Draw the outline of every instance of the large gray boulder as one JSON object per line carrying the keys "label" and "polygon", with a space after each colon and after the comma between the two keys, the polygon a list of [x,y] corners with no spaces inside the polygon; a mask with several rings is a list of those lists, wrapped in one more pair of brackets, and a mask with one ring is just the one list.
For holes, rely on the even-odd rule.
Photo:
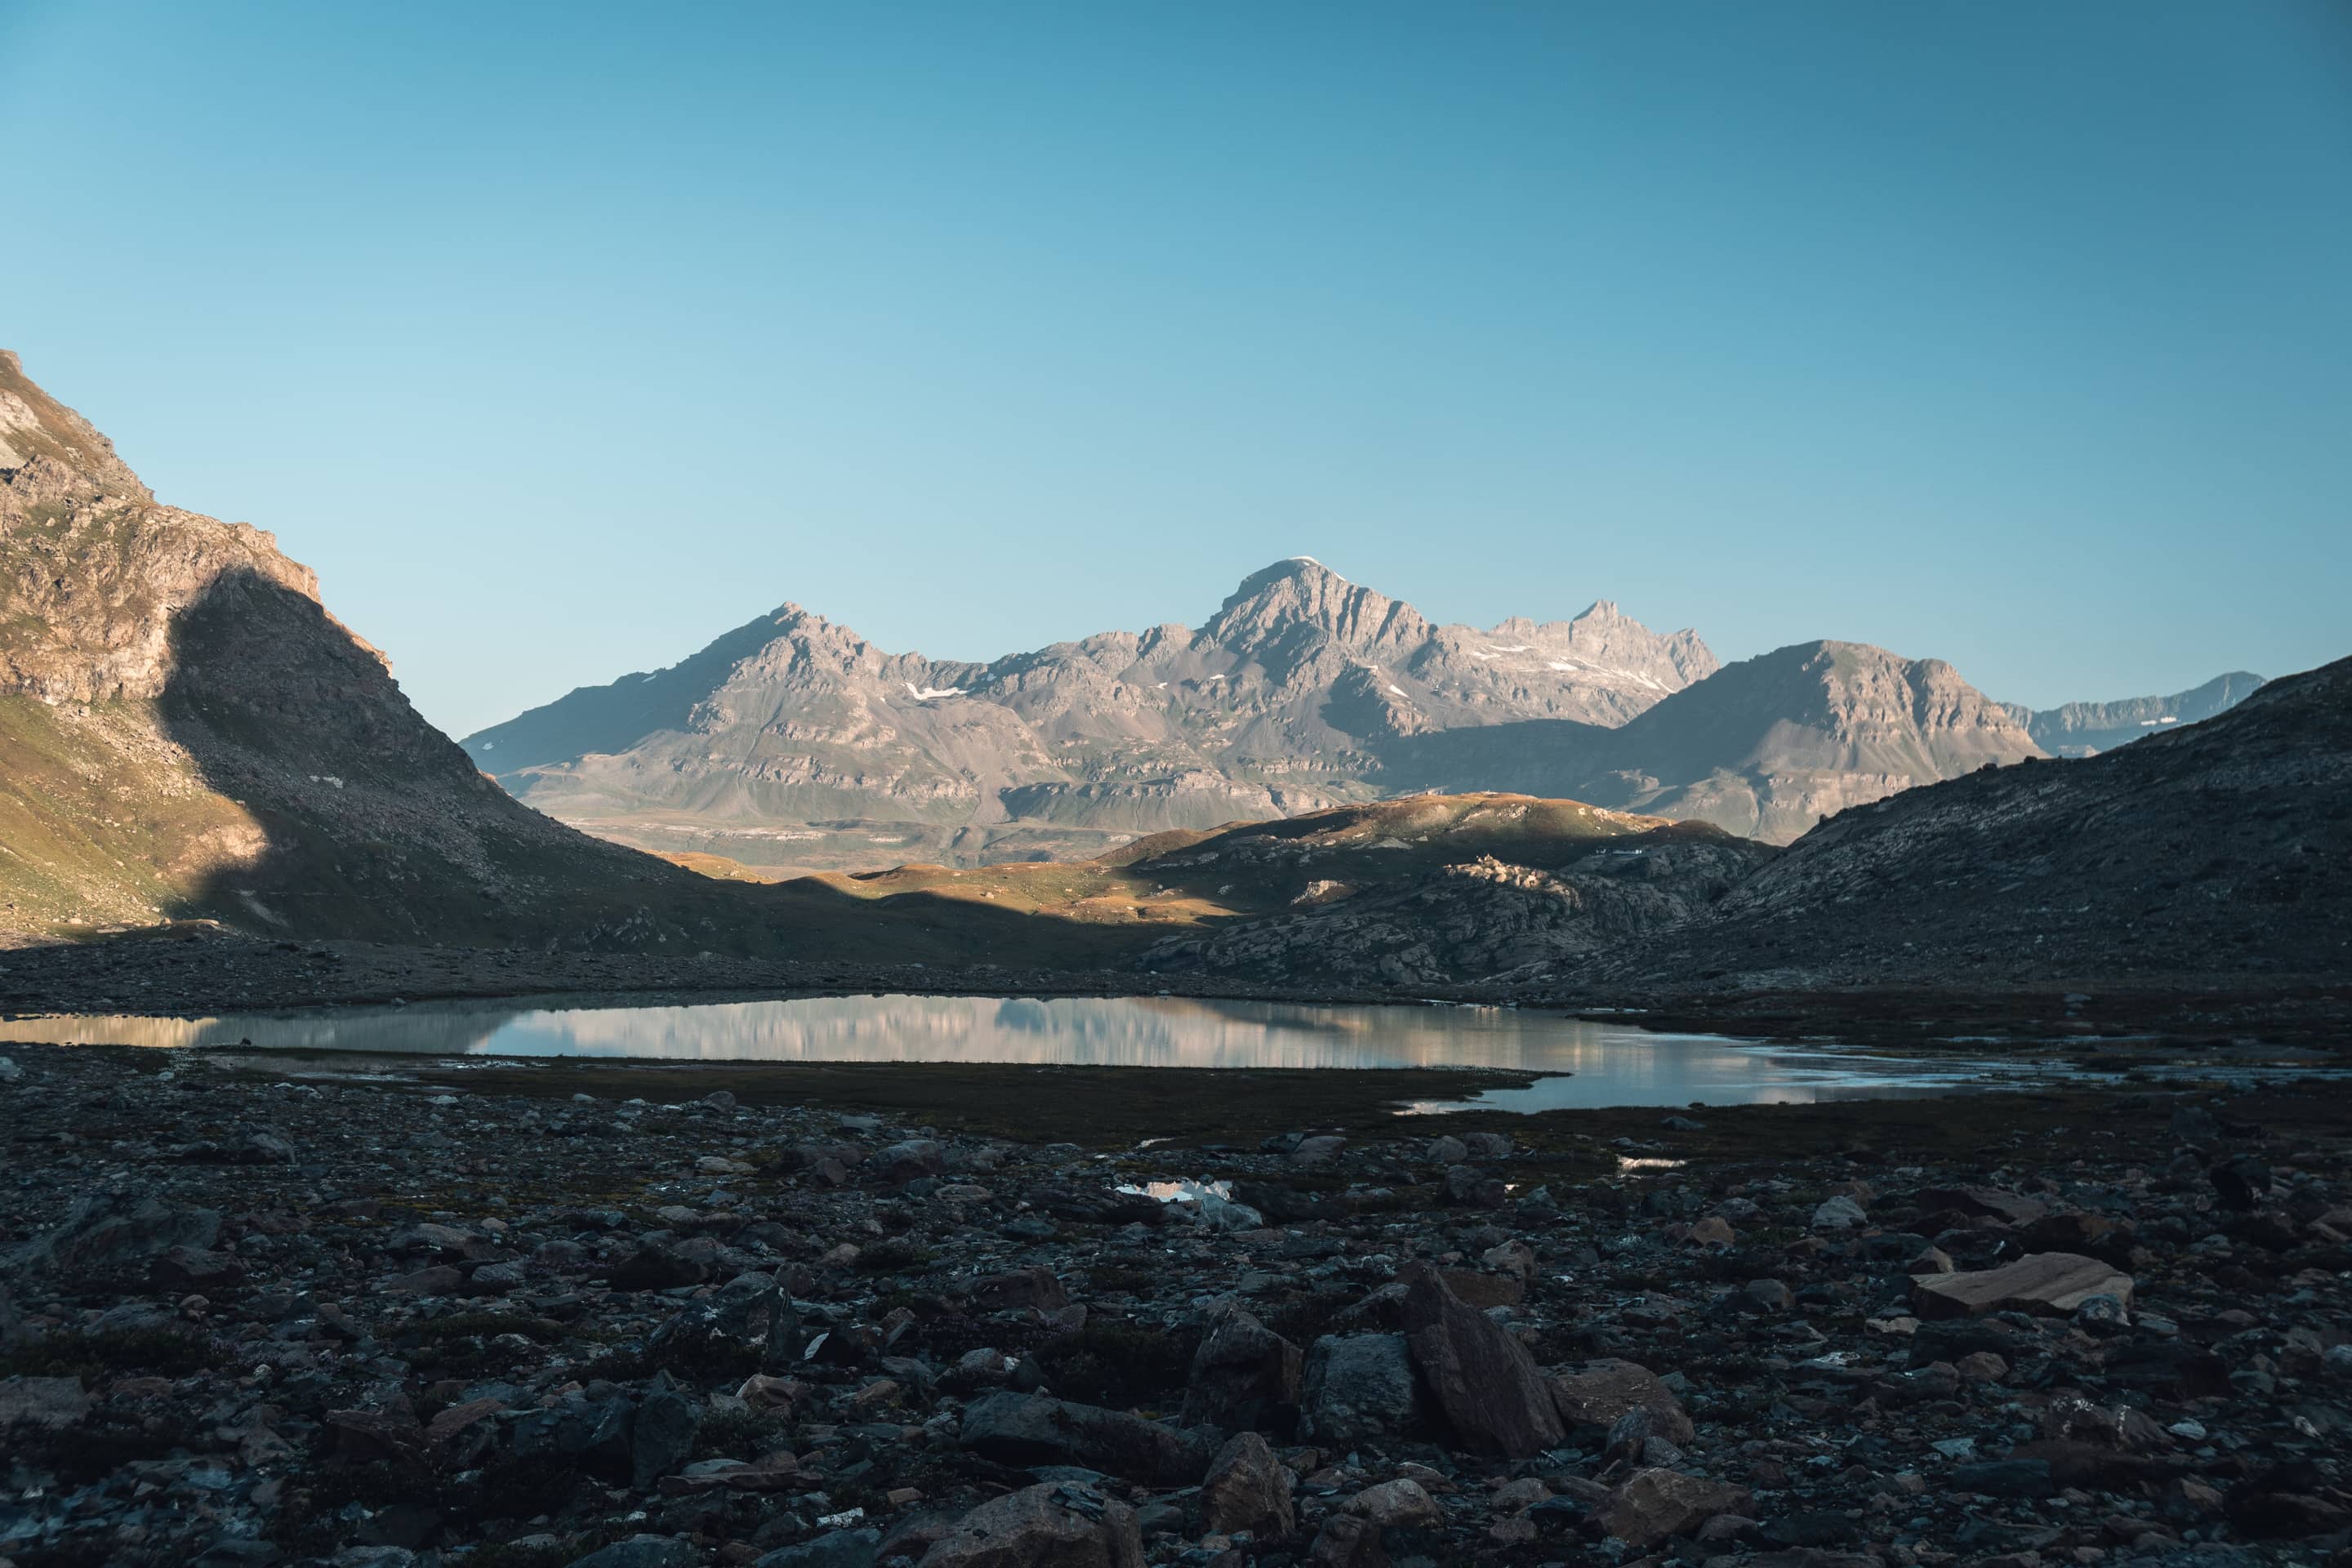
{"label": "large gray boulder", "polygon": [[1567,1433],[1547,1379],[1524,1346],[1484,1313],[1461,1301],[1434,1269],[1419,1265],[1407,1276],[1402,1319],[1416,1366],[1459,1447],[1472,1451],[1523,1459],[1562,1443]]}

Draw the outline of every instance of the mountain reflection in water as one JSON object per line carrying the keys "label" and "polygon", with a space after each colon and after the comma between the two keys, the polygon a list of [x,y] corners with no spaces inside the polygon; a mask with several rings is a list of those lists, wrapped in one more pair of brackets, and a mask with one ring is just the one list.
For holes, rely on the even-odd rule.
{"label": "mountain reflection in water", "polygon": [[992,998],[891,994],[691,1004],[447,1002],[187,1019],[92,1016],[0,1022],[0,1038],[33,1041],[435,1055],[583,1056],[679,1060],[1003,1063],[1208,1068],[1499,1067],[1574,1074],[1541,1086],[1548,1106],[1801,1101],[1861,1094],[1916,1093],[1951,1086],[1954,1066],[1790,1053],[1714,1037],[1649,1033],[1629,1026],[1501,1007],[1323,1005],[1160,997]]}

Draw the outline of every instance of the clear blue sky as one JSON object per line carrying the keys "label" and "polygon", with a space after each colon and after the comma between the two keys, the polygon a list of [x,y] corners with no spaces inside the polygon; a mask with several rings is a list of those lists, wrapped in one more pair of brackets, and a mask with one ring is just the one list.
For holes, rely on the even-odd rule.
{"label": "clear blue sky", "polygon": [[460,734],[582,684],[668,662],[786,598],[898,648],[975,658],[1108,627],[1200,620],[1246,571],[1302,552],[1450,621],[1565,616],[1602,596],[1661,629],[1693,625],[1727,658],[1824,635],[1946,658],[1993,695],[2036,703],[2180,689],[2233,666],[2279,674],[2352,651],[2352,13],[2332,3],[1333,5],[264,5],[0,0],[0,343],[109,432],[165,500],[276,530],[434,721]]}

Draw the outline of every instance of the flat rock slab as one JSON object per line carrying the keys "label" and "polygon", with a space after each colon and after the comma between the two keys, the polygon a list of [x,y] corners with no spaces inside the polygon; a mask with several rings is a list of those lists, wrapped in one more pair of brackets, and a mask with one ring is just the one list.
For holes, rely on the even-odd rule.
{"label": "flat rock slab", "polygon": [[55,1428],[75,1426],[88,1416],[92,1404],[79,1378],[37,1377],[13,1377],[0,1383],[0,1428],[22,1425]]}
{"label": "flat rock slab", "polygon": [[2128,1307],[2133,1287],[2132,1277],[2096,1258],[2075,1254],[2053,1252],[2029,1255],[2000,1268],[1914,1278],[1913,1307],[1921,1318],[1952,1318],[1980,1315],[1998,1310],[2021,1310],[2049,1315],[2068,1315],[2089,1296],[2111,1295]]}

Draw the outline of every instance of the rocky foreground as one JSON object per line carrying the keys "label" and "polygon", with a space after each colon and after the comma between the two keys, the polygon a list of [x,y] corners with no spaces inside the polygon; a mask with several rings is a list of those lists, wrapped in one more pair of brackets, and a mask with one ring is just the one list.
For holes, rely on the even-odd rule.
{"label": "rocky foreground", "polygon": [[1872,1134],[1853,1107],[1570,1118],[1368,1121],[1230,1149],[1006,1142],[731,1094],[648,1103],[626,1068],[570,1072],[556,1093],[487,1093],[493,1079],[290,1081],[188,1053],[14,1047],[0,1076],[6,1294],[0,1296],[0,1562],[45,1564],[761,1564],[768,1568],[1668,1563],[1827,1568],[2352,1561],[2352,1500],[2340,1453],[2352,1406],[2352,1140],[2339,1117],[2278,1121],[2260,1101],[2159,1089],[2063,1124],[2018,1100],[1969,1146],[1916,1121]]}

